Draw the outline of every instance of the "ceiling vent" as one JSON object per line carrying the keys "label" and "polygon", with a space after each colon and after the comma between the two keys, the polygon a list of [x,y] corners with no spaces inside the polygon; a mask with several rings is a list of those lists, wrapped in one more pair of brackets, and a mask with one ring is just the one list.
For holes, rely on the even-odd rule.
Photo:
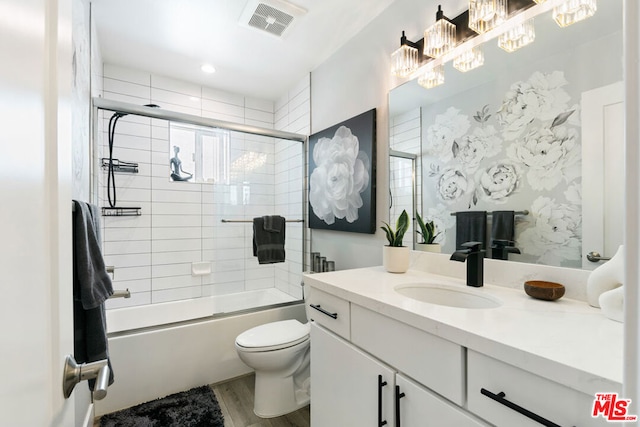
{"label": "ceiling vent", "polygon": [[262,31],[279,38],[283,36],[292,26],[296,18],[306,13],[306,10],[300,7],[281,0],[250,0],[244,10],[240,19],[240,23],[245,26]]}

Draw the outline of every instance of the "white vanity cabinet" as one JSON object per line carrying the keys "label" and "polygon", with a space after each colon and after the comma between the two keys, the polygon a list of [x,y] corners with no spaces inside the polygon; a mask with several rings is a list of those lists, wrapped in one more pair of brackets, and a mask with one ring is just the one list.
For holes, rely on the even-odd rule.
{"label": "white vanity cabinet", "polygon": [[486,425],[461,409],[390,367],[314,322],[311,327],[311,427],[333,426],[338,427],[381,426],[410,427],[474,427]]}
{"label": "white vanity cabinet", "polygon": [[377,426],[416,427],[471,427],[487,425],[459,407],[464,401],[464,348],[458,345],[313,288],[310,288],[307,301],[311,323],[311,426],[316,427],[334,426],[339,427]]}
{"label": "white vanity cabinet", "polygon": [[393,426],[393,407],[395,387],[394,377],[395,373],[392,369],[351,345],[339,337],[323,328],[314,322],[311,327],[311,392],[313,397],[311,407],[311,425],[315,427],[333,426],[338,427],[377,426]]}
{"label": "white vanity cabinet", "polygon": [[[499,427],[504,426],[534,427],[543,425],[569,427],[573,426],[582,427],[611,425],[601,417],[591,418],[594,396],[585,394],[469,349],[468,352],[468,410]],[[535,422],[531,417],[541,417]],[[530,418],[522,413],[528,411]]]}

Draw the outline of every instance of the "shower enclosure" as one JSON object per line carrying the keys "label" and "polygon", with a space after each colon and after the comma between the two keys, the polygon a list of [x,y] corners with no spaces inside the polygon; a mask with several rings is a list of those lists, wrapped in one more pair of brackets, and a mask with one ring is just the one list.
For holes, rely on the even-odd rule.
{"label": "shower enclosure", "polygon": [[[306,235],[304,224],[305,136],[205,118],[192,115],[97,98],[93,102],[96,109],[93,186],[94,200],[104,208],[102,220],[103,252],[106,264],[113,267],[114,289],[129,289],[131,298],[109,299],[107,306],[111,331],[130,329],[297,303],[303,298],[301,279],[305,259]],[[253,217],[280,215],[286,218],[285,262],[260,265],[253,255]],[[115,112],[123,114],[113,132],[111,156],[109,161],[108,121]],[[108,171],[112,168],[116,190],[110,189],[116,206],[110,206],[107,184]]]}

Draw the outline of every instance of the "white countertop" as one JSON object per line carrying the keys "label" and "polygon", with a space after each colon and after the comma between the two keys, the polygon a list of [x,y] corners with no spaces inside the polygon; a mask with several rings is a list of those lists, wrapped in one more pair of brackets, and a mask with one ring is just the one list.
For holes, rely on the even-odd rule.
{"label": "white countertop", "polygon": [[[590,395],[600,392],[621,392],[623,369],[623,324],[608,319],[598,310],[581,301],[574,300],[564,297],[554,302],[532,299],[521,290],[487,284],[480,288],[466,287],[464,280],[413,270],[400,274],[387,273],[382,266],[304,275],[305,284],[438,336]],[[462,287],[498,298],[502,303],[500,307],[487,309],[464,309],[424,303],[401,295],[394,290],[395,286],[417,282],[426,282]]]}

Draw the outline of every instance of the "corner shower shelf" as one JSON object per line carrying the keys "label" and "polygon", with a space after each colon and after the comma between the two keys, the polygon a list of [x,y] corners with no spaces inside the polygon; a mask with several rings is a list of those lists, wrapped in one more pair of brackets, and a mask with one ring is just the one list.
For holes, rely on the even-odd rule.
{"label": "corner shower shelf", "polygon": [[102,216],[140,216],[142,215],[141,211],[141,207],[102,207]]}
{"label": "corner shower shelf", "polygon": [[[138,163],[129,162],[121,161],[118,159],[112,159],[113,167],[114,172],[129,173],[139,173],[138,167]],[[110,161],[109,158],[101,158],[101,166],[103,170],[108,170]]]}

